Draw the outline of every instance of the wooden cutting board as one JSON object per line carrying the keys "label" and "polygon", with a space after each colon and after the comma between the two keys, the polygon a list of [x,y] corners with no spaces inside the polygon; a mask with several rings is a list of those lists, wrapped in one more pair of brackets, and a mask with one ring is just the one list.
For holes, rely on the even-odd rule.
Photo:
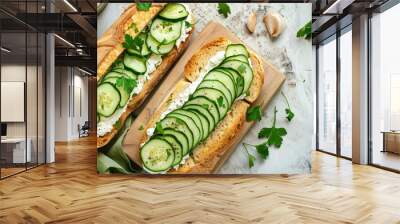
{"label": "wooden cutting board", "polygon": [[[127,134],[123,142],[123,149],[128,156],[136,163],[141,164],[140,156],[139,153],[140,141],[146,133],[146,130],[141,130],[141,126],[145,126],[164,98],[168,96],[175,85],[178,81],[184,78],[183,71],[187,62],[198,49],[209,41],[222,36],[229,39],[234,43],[242,42],[237,36],[222,25],[216,22],[210,22],[199,35],[198,35],[191,41],[190,45],[181,58],[171,70],[168,75],[161,84],[138,115]],[[263,59],[264,69],[265,70],[264,83],[259,97],[254,103],[254,105],[260,105],[264,110],[273,97],[278,91],[286,78],[270,63],[267,60]],[[245,123],[232,142],[226,146],[227,149],[225,155],[222,156],[220,161],[214,172],[217,172],[218,170],[232,153],[241,140],[252,126],[255,122],[245,122]]]}

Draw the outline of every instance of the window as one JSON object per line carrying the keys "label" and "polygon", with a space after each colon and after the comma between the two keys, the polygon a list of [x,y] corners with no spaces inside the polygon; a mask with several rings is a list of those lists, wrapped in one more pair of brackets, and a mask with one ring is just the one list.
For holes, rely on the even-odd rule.
{"label": "window", "polygon": [[373,164],[397,170],[400,170],[400,102],[399,98],[400,94],[400,64],[398,59],[398,55],[400,51],[400,46],[398,42],[400,39],[400,33],[393,27],[398,27],[398,21],[400,21],[400,4],[399,4],[379,14],[374,14],[371,20],[371,75],[371,96],[370,100],[371,108],[370,115],[371,127],[370,131],[371,135],[372,147],[370,157]]}
{"label": "window", "polygon": [[345,157],[352,158],[352,38],[351,25],[346,29],[345,29],[340,37],[340,155]]}
{"label": "window", "polygon": [[324,151],[332,153],[336,153],[336,39],[332,37],[332,40],[324,44],[319,46],[318,51],[318,113],[318,149]]}

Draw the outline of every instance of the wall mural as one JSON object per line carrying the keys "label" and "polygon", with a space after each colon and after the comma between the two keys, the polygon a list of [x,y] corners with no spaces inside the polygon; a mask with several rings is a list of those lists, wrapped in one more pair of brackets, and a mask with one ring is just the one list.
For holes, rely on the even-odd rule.
{"label": "wall mural", "polygon": [[314,84],[311,59],[311,4],[255,3],[250,4],[228,3],[171,3],[167,4],[147,3],[110,3],[101,5],[97,23],[98,46],[97,79],[97,169],[99,174],[114,173],[137,174],[262,174],[285,173],[289,174],[310,172],[310,157],[313,135],[313,106],[314,98],[312,91]]}

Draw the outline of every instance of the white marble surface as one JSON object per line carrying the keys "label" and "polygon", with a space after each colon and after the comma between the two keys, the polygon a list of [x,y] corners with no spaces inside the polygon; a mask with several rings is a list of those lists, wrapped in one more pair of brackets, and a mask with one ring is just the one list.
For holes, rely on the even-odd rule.
{"label": "white marble surface", "polygon": [[[311,19],[311,4],[305,3],[266,3],[262,4],[254,3],[249,4],[239,3],[229,3],[232,12],[227,19],[217,13],[217,4],[211,3],[190,3],[189,6],[192,10],[196,19],[196,30],[195,35],[201,31],[210,20],[217,21],[223,24],[235,33],[241,39],[265,58],[271,61],[280,71],[287,76],[287,80],[281,89],[287,96],[291,104],[291,107],[295,114],[295,118],[289,124],[286,120],[284,108],[286,108],[285,101],[281,94],[277,94],[263,114],[262,120],[255,125],[242,141],[256,145],[264,141],[257,138],[258,131],[264,127],[270,127],[272,123],[274,106],[278,108],[277,119],[277,126],[286,128],[287,134],[280,149],[271,148],[269,156],[265,161],[258,157],[253,168],[248,169],[247,155],[240,144],[221,169],[219,173],[230,174],[255,173],[265,174],[278,173],[301,173],[310,172],[310,154],[312,147],[312,142],[314,126],[313,105],[314,98],[313,91],[314,81],[312,75],[312,49],[310,40],[296,38],[296,31]],[[286,23],[286,28],[278,39],[272,40],[268,35],[262,20],[263,16],[270,10],[278,12],[282,15]],[[113,3],[108,5],[98,19],[98,36],[113,22],[110,18],[116,18],[125,5]],[[247,17],[253,11],[257,11],[257,23],[255,33],[251,34],[247,31],[246,26]],[[251,149],[252,154],[256,155],[255,149]]]}

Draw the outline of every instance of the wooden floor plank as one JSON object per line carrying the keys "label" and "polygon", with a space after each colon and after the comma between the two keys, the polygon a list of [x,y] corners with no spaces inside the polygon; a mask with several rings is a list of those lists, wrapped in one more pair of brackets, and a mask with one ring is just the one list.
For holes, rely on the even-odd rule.
{"label": "wooden floor plank", "polygon": [[296,175],[291,176],[283,175],[209,177],[139,177],[119,175],[113,176],[97,176],[96,169],[95,138],[88,138],[67,144],[56,144],[56,163],[42,166],[0,181],[0,223],[173,223],[400,223],[400,175],[369,166],[355,165],[348,161],[318,152],[313,152],[312,174]]}

